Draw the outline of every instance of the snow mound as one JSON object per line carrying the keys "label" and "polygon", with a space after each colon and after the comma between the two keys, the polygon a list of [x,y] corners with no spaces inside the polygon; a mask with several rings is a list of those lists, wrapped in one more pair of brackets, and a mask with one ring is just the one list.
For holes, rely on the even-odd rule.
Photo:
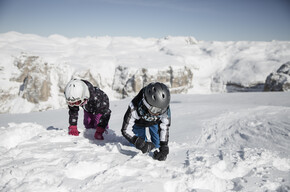
{"label": "snow mound", "polygon": [[10,123],[9,122],[8,127],[2,127],[0,128],[1,132],[0,139],[0,147],[4,147],[8,149],[15,147],[19,144],[29,140],[37,135],[44,130],[44,127],[40,125],[33,123],[22,123],[18,124],[14,123]]}
{"label": "snow mound", "polygon": [[[105,171],[108,167],[108,165],[101,162],[94,162],[82,161],[84,162],[79,162],[74,164],[70,164],[67,168],[65,172],[68,178],[80,179],[84,179],[92,175],[96,174],[96,172],[100,172]],[[83,171],[78,171],[81,170]]]}
{"label": "snow mound", "polygon": [[[278,153],[262,149],[254,149],[246,148],[239,151],[206,149],[206,154],[204,153],[204,149],[192,149],[187,151],[187,159],[185,163],[186,175],[184,176],[188,189],[199,189],[208,190],[216,192],[233,191],[260,191],[275,190],[279,191],[279,189],[288,188],[288,186],[284,186],[285,183],[281,182],[282,178],[287,176],[289,174],[290,162],[289,158],[279,157]],[[260,190],[256,190],[258,186]],[[274,176],[279,174],[279,177]]]}
{"label": "snow mound", "polygon": [[247,109],[243,110],[243,111],[226,113],[212,120],[205,123],[202,135],[199,140],[199,144],[203,146],[210,146],[214,148],[229,148],[238,150],[244,148],[261,148],[289,153],[290,139],[290,128],[289,124],[290,120],[289,114],[290,110],[289,107],[262,106],[257,108]]}

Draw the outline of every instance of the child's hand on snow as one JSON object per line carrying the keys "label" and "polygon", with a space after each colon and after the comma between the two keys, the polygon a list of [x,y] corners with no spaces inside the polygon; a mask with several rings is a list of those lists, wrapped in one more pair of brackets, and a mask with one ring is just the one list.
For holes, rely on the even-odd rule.
{"label": "child's hand on snow", "polygon": [[142,151],[142,153],[146,153],[150,151],[154,148],[155,148],[155,146],[152,142],[148,142],[144,141],[145,140],[139,137],[135,136],[132,139],[133,143],[136,147],[138,149]]}
{"label": "child's hand on snow", "polygon": [[165,161],[167,157],[167,156],[169,153],[169,147],[166,145],[161,145],[159,149],[159,152],[156,150],[153,155],[153,159],[161,161]]}
{"label": "child's hand on snow", "polygon": [[69,129],[69,133],[68,134],[70,135],[79,136],[79,132],[80,133],[78,130],[76,125],[70,125],[68,129]]}

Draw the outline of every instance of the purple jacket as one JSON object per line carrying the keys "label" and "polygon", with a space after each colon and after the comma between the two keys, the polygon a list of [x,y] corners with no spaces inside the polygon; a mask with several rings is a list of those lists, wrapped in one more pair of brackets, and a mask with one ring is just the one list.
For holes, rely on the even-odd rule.
{"label": "purple jacket", "polygon": [[[95,87],[89,82],[85,80],[81,81],[85,82],[88,87],[90,94],[90,96],[87,103],[86,104],[82,106],[84,110],[88,112],[88,113],[97,114],[102,114],[98,126],[104,128],[108,125],[109,119],[110,119],[111,111],[109,108],[109,99],[107,95],[100,89],[96,87]],[[72,106],[74,107],[69,106],[69,124],[72,125],[77,125],[78,116],[79,106]]]}

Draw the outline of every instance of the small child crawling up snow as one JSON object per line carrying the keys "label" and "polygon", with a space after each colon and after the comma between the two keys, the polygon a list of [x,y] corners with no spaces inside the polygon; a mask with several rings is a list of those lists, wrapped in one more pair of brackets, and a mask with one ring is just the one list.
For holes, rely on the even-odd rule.
{"label": "small child crawling up snow", "polygon": [[[150,151],[155,148],[159,148],[159,151],[156,150],[153,155],[153,158],[160,161],[165,161],[169,152],[168,142],[169,136],[169,129],[171,121],[171,116],[169,104],[170,100],[170,94],[169,90],[165,84],[157,82],[155,83],[151,83],[142,89],[140,91],[136,97],[131,101],[127,110],[125,114],[121,131],[123,136],[138,149],[145,153]],[[145,132],[146,127],[149,127],[149,131],[151,138],[152,142],[148,142]],[[134,136],[131,136],[127,131],[128,126],[133,128]]]}
{"label": "small child crawling up snow", "polygon": [[109,108],[109,99],[107,95],[103,91],[98,88],[93,86],[89,81],[78,79],[74,79],[69,81],[65,88],[65,93],[64,91],[65,96],[69,109],[69,135],[79,136],[79,132],[77,128],[78,115],[79,107],[82,107],[84,110],[84,119],[83,123],[86,128],[91,128],[96,129],[95,136],[94,134],[95,139],[100,140],[104,140],[103,134],[106,129],[108,129],[108,123],[110,118],[111,112]]}

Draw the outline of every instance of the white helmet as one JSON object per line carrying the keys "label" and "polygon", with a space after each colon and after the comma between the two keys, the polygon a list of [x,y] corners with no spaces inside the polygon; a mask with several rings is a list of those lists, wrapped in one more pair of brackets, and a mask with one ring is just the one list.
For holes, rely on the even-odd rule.
{"label": "white helmet", "polygon": [[89,97],[90,96],[88,86],[82,80],[76,79],[72,79],[74,80],[69,81],[65,88],[65,90],[64,92],[66,100],[69,106],[79,106],[83,104]]}

